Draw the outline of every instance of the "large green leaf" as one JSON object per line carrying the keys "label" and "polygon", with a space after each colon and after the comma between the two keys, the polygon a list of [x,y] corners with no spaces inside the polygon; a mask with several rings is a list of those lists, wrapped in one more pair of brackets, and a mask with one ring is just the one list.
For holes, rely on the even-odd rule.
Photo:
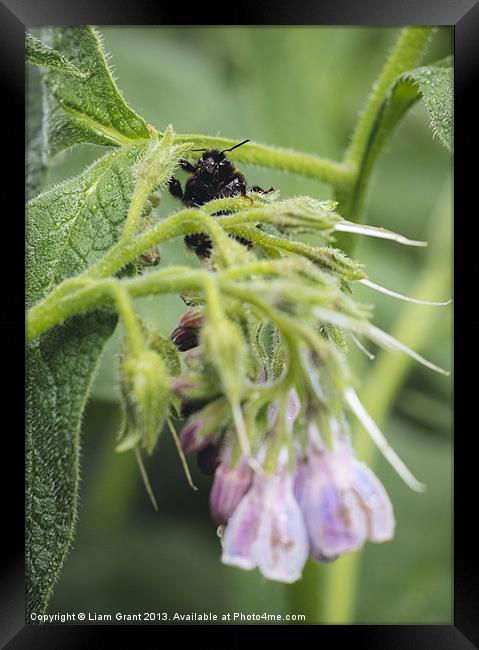
{"label": "large green leaf", "polygon": [[[79,434],[82,414],[102,348],[115,327],[116,316],[107,310],[100,310],[71,320],[33,341],[27,351],[27,438],[26,445],[27,479],[26,493],[27,601],[28,611],[42,611],[45,607],[70,545],[74,529],[77,505],[79,454]],[[31,305],[41,299],[61,280],[79,273],[92,263],[119,238],[134,187],[133,165],[143,147],[137,146],[111,152],[82,174],[34,198],[27,207],[27,303]]]}
{"label": "large green leaf", "polygon": [[80,442],[79,438],[81,419],[91,382],[104,344],[113,331],[116,323],[116,315],[107,311],[99,311],[71,320],[34,341],[27,349],[26,415],[26,579],[27,613],[44,611],[72,541],[76,520],[78,493]]}
{"label": "large green leaf", "polygon": [[134,143],[148,138],[149,134],[145,121],[134,112],[125,102],[113,79],[107,63],[105,54],[102,49],[99,34],[91,27],[63,27],[44,30],[43,39],[48,45],[77,69],[89,75],[85,78],[79,78],[63,71],[47,70],[43,74],[47,91],[47,120],[48,150],[50,155],[75,144],[87,142],[96,144],[115,146]]}
{"label": "large green leaf", "polygon": [[336,197],[339,203],[339,211],[348,219],[357,221],[364,201],[365,189],[378,157],[396,127],[410,107],[420,100],[424,101],[430,120],[430,125],[434,133],[450,152],[453,148],[453,80],[452,59],[449,57],[441,61],[406,72],[397,78],[387,94],[378,112],[362,159],[359,166],[359,171],[354,190],[348,197],[339,192]]}

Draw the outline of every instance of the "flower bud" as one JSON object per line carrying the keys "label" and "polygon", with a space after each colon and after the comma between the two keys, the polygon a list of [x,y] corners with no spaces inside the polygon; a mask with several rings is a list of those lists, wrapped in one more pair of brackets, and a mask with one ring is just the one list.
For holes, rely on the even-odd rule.
{"label": "flower bud", "polygon": [[170,400],[170,378],[164,361],[160,355],[153,351],[146,348],[135,355],[125,357],[121,364],[121,373],[122,389],[126,404],[126,421],[125,426],[126,434],[122,442],[118,445],[117,450],[123,451],[134,446],[140,441],[150,454],[153,450],[167,414]]}
{"label": "flower bud", "polygon": [[195,413],[188,420],[181,431],[179,436],[182,447],[185,453],[197,452],[219,437],[227,423],[230,415],[229,405],[224,398],[219,398]]}
{"label": "flower bud", "polygon": [[141,261],[144,266],[157,266],[161,260],[161,256],[159,251],[157,247],[153,247],[142,253],[140,257]]}
{"label": "flower bud", "polygon": [[161,195],[157,192],[153,192],[148,196],[149,200],[152,207],[157,207],[160,203],[161,199]]}
{"label": "flower bud", "polygon": [[199,340],[199,332],[204,319],[202,312],[196,309],[189,309],[181,318],[178,326],[173,331],[170,336],[170,339],[180,351],[188,351],[198,346]]}
{"label": "flower bud", "polygon": [[233,514],[240,501],[251,485],[253,474],[252,470],[248,463],[247,459],[243,457],[236,463],[232,463],[230,450],[227,450],[216,470],[213,484],[210,495],[210,506],[212,515],[215,521],[219,524],[227,524],[230,518]]}

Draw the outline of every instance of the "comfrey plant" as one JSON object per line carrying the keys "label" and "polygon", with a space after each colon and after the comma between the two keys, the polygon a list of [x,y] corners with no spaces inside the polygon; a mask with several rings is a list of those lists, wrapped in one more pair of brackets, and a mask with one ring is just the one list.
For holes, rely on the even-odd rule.
{"label": "comfrey plant", "polygon": [[[373,472],[356,455],[351,434],[352,420],[358,420],[400,476],[414,490],[423,489],[388,443],[361,403],[346,358],[350,341],[364,349],[362,339],[408,355],[436,372],[447,373],[371,323],[371,308],[356,301],[351,290],[358,284],[407,299],[369,280],[365,267],[334,246],[341,232],[378,237],[413,246],[425,245],[383,229],[358,224],[367,183],[382,145],[409,105],[424,98],[435,131],[447,148],[452,148],[451,61],[414,69],[431,37],[431,28],[403,29],[369,97],[342,163],[288,150],[208,136],[175,134],[171,126],[160,132],[126,105],[112,78],[97,31],[89,27],[46,29],[41,40],[27,36],[27,59],[42,69],[32,75],[31,135],[27,163],[27,305],[27,590],[29,611],[44,611],[71,543],[77,511],[80,421],[100,352],[120,319],[124,338],[119,368],[124,417],[117,450],[135,452],[149,494],[154,502],[143,462],[143,453],[152,454],[164,425],[172,432],[191,484],[184,453],[196,453],[201,468],[214,476],[210,498],[212,516],[220,530],[223,563],[249,569],[257,567],[266,578],[289,583],[299,579],[307,557],[327,563],[369,541],[382,543],[394,536],[395,520],[388,493]],[[227,151],[228,160],[282,170],[324,180],[332,186],[336,201],[303,196],[283,198],[279,192],[246,187],[238,170],[209,193],[204,176],[200,201],[190,185],[186,195],[172,178],[177,166],[196,174],[197,150]],[[47,160],[62,150],[86,142],[111,148],[104,156],[78,176],[40,193]],[[178,325],[168,338],[141,320],[135,310],[133,298],[177,293],[187,305]],[[160,245],[178,236],[202,245],[203,265],[162,266]],[[159,196],[168,186],[186,205],[166,218],[154,216]],[[302,242],[297,234],[315,234],[316,246]],[[178,437],[174,420],[184,420]]]}

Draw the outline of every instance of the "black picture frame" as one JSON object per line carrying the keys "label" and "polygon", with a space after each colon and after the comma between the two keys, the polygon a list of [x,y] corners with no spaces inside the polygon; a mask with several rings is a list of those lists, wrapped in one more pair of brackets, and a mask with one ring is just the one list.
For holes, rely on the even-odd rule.
{"label": "black picture frame", "polygon": [[[479,2],[472,0],[362,0],[311,1],[299,3],[250,6],[237,3],[211,9],[202,3],[191,11],[183,7],[159,7],[145,0],[108,2],[104,0],[85,0],[75,3],[56,0],[1,0],[0,5],[0,65],[2,73],[3,107],[7,112],[2,143],[8,158],[7,169],[2,173],[11,203],[2,216],[4,237],[16,243],[8,246],[12,261],[4,261],[4,266],[17,280],[3,290],[3,298],[13,316],[0,315],[3,340],[10,342],[3,351],[4,373],[8,378],[3,394],[5,418],[13,413],[14,426],[4,424],[4,471],[8,464],[13,470],[10,475],[3,471],[2,509],[3,529],[2,578],[0,590],[0,645],[9,648],[79,648],[104,641],[119,627],[52,625],[25,625],[23,587],[24,510],[23,505],[24,475],[24,445],[20,426],[23,403],[22,364],[24,322],[22,310],[23,285],[22,262],[24,236],[23,221],[19,218],[24,209],[24,160],[18,144],[18,135],[24,130],[24,26],[78,24],[117,25],[178,24],[301,24],[395,26],[428,24],[455,26],[455,118],[454,207],[463,228],[455,227],[455,323],[460,322],[459,314],[468,297],[462,278],[474,277],[475,244],[469,230],[475,220],[473,166],[466,164],[468,151],[477,151],[473,118],[476,102],[474,93],[479,61]],[[352,642],[363,648],[427,649],[479,647],[479,594],[474,526],[476,457],[473,450],[475,429],[471,416],[458,435],[454,447],[454,621],[453,625],[353,626],[322,626],[316,637],[320,644]],[[468,369],[461,368],[461,355],[455,355],[455,413],[465,414],[472,403],[473,379],[468,380]],[[234,647],[242,636],[251,634],[251,628],[221,628],[225,643]],[[269,629],[259,626],[253,629],[259,643],[272,639],[264,635]],[[301,629],[295,626],[291,633],[302,636]],[[278,628],[284,634],[290,634],[290,629]],[[142,633],[152,629],[142,625]],[[16,373],[18,381],[9,380]]]}

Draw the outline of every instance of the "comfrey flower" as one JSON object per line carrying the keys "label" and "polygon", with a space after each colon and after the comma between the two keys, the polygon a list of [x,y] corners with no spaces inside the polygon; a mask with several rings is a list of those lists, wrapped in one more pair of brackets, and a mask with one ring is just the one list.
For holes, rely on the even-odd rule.
{"label": "comfrey flower", "polygon": [[306,461],[299,465],[295,483],[295,494],[301,508],[307,528],[311,554],[317,561],[326,561],[334,559],[343,553],[359,549],[367,539],[377,543],[389,540],[394,536],[395,522],[392,505],[386,492],[380,481],[368,467],[357,459],[351,446],[348,441],[343,440],[336,443],[334,450],[313,448]]}
{"label": "comfrey flower", "polygon": [[263,575],[269,579],[289,583],[297,581],[301,576],[303,567],[308,555],[308,541],[306,528],[299,505],[294,496],[294,477],[285,469],[280,469],[270,476],[255,475],[252,486],[241,500],[225,528],[222,537],[222,562],[248,570],[258,567]]}

